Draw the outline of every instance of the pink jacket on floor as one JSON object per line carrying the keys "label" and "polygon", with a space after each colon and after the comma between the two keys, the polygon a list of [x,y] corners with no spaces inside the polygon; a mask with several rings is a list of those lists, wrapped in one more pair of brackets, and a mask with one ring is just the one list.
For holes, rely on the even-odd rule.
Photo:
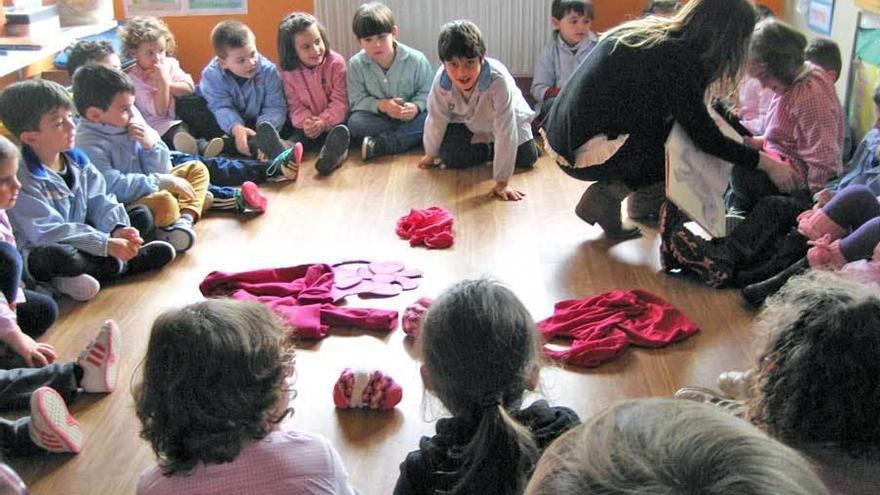
{"label": "pink jacket on floor", "polygon": [[302,64],[296,69],[282,72],[284,92],[287,102],[290,121],[297,129],[303,129],[305,120],[310,117],[319,117],[332,126],[345,122],[349,106],[348,102],[346,76],[346,64],[344,58],[336,52],[330,50],[321,64],[313,68],[309,68]]}
{"label": "pink jacket on floor", "polygon": [[327,336],[330,326],[351,326],[364,329],[390,331],[397,327],[398,312],[368,308],[337,307],[334,303],[342,297],[334,289],[334,274],[331,267],[324,263],[235,273],[211,272],[198,287],[205,297],[229,297],[240,300],[249,300],[261,302],[281,316],[294,329],[296,337],[307,339],[319,339]]}

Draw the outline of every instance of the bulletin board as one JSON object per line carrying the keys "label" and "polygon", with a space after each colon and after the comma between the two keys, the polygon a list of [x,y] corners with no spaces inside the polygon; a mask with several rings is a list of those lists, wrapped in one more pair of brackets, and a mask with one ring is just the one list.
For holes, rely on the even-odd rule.
{"label": "bulletin board", "polygon": [[232,14],[246,14],[248,10],[247,0],[123,0],[124,11],[127,18],[146,15],[155,16],[180,16],[203,15]]}

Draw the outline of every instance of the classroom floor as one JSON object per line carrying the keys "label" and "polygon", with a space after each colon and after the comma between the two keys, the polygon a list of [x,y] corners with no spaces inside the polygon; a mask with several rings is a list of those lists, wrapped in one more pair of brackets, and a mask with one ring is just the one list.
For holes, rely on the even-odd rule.
{"label": "classroom floor", "polygon": [[[266,185],[269,212],[253,218],[211,213],[197,227],[198,243],[163,271],[129,279],[105,288],[88,304],[63,304],[64,315],[43,339],[54,345],[62,360],[74,359],[105,318],[115,318],[123,332],[121,376],[117,391],[109,395],[82,395],[71,408],[87,435],[86,446],[79,455],[44,455],[10,460],[34,494],[133,494],[141,471],[155,461],[150,447],[138,437],[139,426],[133,410],[130,387],[146,348],[151,320],[164,309],[201,300],[197,285],[211,270],[233,271],[343,260],[395,260],[425,272],[419,288],[392,298],[364,300],[349,296],[347,304],[400,310],[423,295],[434,297],[455,280],[490,275],[512,287],[537,320],[551,315],[555,301],[589,296],[613,289],[641,288],[665,297],[701,326],[700,334],[664,349],[628,349],[620,358],[590,370],[547,365],[542,372],[541,393],[553,404],[570,406],[584,418],[619,399],[669,395],[684,385],[713,386],[719,372],[748,365],[755,335],[748,327],[755,314],[744,307],[736,290],[714,290],[693,282],[660,273],[657,228],[647,227],[642,238],[620,242],[606,241],[599,228],[585,225],[572,212],[586,184],[567,177],[544,155],[533,170],[515,175],[511,184],[528,195],[519,203],[505,203],[485,197],[492,183],[490,166],[461,171],[417,169],[417,153],[362,163],[352,148],[352,158],[329,178],[315,176],[313,154],[307,154],[298,182]],[[433,420],[443,415],[441,406],[423,392],[418,373],[418,352],[399,328],[387,334],[335,328],[327,339],[298,345],[295,414],[283,426],[323,434],[336,446],[356,488],[367,495],[391,493],[398,474],[398,465],[423,435],[434,434]],[[404,386],[404,400],[391,412],[336,411],[331,394],[333,384],[344,367],[380,368]],[[397,219],[413,209],[434,205],[447,207],[455,217],[455,245],[446,251],[411,247],[393,233]]]}

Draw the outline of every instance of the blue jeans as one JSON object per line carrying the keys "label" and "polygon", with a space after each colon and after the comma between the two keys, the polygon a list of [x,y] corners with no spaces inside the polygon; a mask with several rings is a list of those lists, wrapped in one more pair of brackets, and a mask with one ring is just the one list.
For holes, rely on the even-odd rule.
{"label": "blue jeans", "polygon": [[412,120],[407,122],[394,119],[383,115],[365,111],[355,111],[350,116],[347,124],[351,133],[352,139],[359,140],[368,136],[381,139],[383,143],[385,152],[390,155],[402,153],[422,144],[424,126],[427,115],[426,111],[422,112]]}
{"label": "blue jeans", "polygon": [[57,319],[58,309],[56,304],[49,296],[22,288],[23,262],[21,255],[14,246],[5,242],[0,242],[0,289],[8,303],[13,303],[17,294],[21,289],[25,297],[25,302],[18,304],[16,309],[18,325],[25,334],[36,338],[43,334]]}
{"label": "blue jeans", "polygon": [[248,181],[259,183],[265,182],[267,177],[266,172],[270,164],[269,162],[262,162],[255,160],[237,160],[220,157],[206,158],[172,151],[171,156],[172,166],[176,166],[190,161],[197,160],[205,164],[209,171],[211,184],[215,186],[240,186],[243,182]]}

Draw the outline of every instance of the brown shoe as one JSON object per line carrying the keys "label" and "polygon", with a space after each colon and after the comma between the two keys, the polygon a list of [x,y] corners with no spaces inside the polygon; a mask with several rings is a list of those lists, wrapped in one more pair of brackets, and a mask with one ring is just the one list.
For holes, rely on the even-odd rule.
{"label": "brown shoe", "polygon": [[639,228],[628,222],[623,222],[621,215],[621,204],[623,200],[631,191],[623,183],[615,182],[598,181],[589,186],[582,196],[575,209],[576,215],[587,223],[594,224],[598,223],[605,233],[606,237],[610,239],[623,239],[636,237],[641,234]]}

